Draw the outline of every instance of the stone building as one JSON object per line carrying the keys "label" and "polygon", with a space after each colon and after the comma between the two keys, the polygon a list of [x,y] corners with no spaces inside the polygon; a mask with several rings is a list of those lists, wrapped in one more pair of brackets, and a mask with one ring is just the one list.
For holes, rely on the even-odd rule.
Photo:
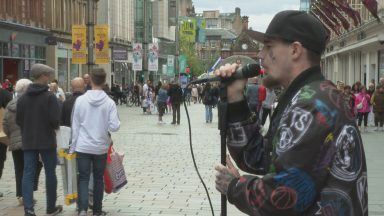
{"label": "stone building", "polygon": [[330,41],[322,58],[322,66],[325,76],[332,81],[342,81],[351,86],[354,82],[359,81],[366,85],[373,79],[377,83],[379,78],[384,76],[384,26],[383,22],[384,18],[384,0],[377,0],[378,4],[378,16],[382,19],[379,23],[368,11],[362,4],[360,0],[348,0],[349,4],[360,13],[362,20],[362,24],[356,27],[353,26],[353,22],[349,20],[352,28],[348,31],[344,30],[340,36],[337,36],[333,33]]}

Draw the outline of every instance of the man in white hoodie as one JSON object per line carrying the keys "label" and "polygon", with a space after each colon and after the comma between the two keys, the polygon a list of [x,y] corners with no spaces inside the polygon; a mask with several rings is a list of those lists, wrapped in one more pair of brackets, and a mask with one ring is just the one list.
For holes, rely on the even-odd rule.
{"label": "man in white hoodie", "polygon": [[89,191],[88,186],[92,167],[94,183],[94,192],[93,215],[103,215],[102,204],[104,189],[103,174],[105,169],[108,149],[111,143],[109,132],[116,132],[120,126],[120,122],[115,104],[102,89],[106,79],[106,72],[102,69],[94,69],[91,75],[91,80],[92,90],[87,91],[85,94],[77,98],[73,111],[72,118],[72,141],[70,153],[76,152],[77,156],[77,163],[79,175],[79,215],[83,216],[87,215],[88,203],[88,195]]}

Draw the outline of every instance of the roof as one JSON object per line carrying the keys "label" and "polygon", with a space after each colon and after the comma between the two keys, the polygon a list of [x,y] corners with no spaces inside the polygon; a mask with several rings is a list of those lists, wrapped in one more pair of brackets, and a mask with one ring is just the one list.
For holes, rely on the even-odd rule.
{"label": "roof", "polygon": [[206,33],[206,37],[213,36],[221,36],[222,39],[235,39],[237,38],[236,34],[231,31],[227,29],[219,28],[214,28],[210,29],[208,27],[205,31]]}

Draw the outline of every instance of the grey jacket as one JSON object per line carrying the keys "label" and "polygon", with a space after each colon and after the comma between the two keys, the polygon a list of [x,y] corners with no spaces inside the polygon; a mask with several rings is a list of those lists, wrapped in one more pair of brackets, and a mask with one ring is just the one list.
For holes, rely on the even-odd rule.
{"label": "grey jacket", "polygon": [[21,149],[22,145],[21,131],[19,126],[16,123],[16,115],[17,99],[19,98],[14,98],[7,106],[4,115],[3,124],[3,128],[4,132],[8,137],[10,141],[9,148],[10,151],[18,150]]}

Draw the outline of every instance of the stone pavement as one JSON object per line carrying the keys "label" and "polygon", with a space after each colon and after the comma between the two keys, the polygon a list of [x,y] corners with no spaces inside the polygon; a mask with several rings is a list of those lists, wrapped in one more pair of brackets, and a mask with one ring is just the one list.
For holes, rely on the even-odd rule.
{"label": "stone pavement", "polygon": [[[189,146],[187,122],[184,107],[181,108],[182,117],[180,126],[170,125],[172,115],[165,115],[164,119],[167,124],[163,125],[157,125],[157,115],[143,115],[140,108],[127,108],[123,106],[118,109],[122,124],[119,133],[112,134],[116,150],[125,153],[124,163],[126,172],[128,176],[128,185],[116,194],[105,195],[103,209],[111,215],[130,215],[134,216],[155,215],[211,215],[209,204],[202,186],[193,167]],[[214,186],[214,167],[220,159],[220,139],[217,127],[217,110],[215,109],[213,124],[206,124],[204,117],[204,107],[198,104],[189,106],[192,124],[193,145],[198,166],[210,193],[216,215],[220,215],[220,196]],[[365,133],[363,137],[368,163],[369,203],[370,215],[384,215],[384,189],[383,184],[384,174],[383,170],[384,162],[382,155],[384,151],[384,133]],[[4,197],[0,199],[0,216],[5,215],[14,216],[23,215],[23,208],[17,206],[17,201],[15,197],[15,187],[12,156],[8,154],[3,177],[0,181],[0,191],[4,193]],[[36,214],[45,215],[45,178],[43,172],[40,178],[39,191],[35,193],[35,197],[38,201],[36,207]],[[63,197],[61,173],[60,166],[57,170],[58,180],[58,204],[63,204]],[[228,203],[228,215],[233,216],[244,215]],[[74,206],[64,206],[63,215],[76,215]]]}

